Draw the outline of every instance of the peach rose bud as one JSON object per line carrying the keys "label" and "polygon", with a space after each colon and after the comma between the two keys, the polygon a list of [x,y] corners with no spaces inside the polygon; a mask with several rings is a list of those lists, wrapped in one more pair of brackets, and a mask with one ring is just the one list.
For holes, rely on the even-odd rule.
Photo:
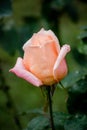
{"label": "peach rose bud", "polygon": [[42,29],[37,33],[36,33],[24,44],[23,48],[24,52],[24,56],[23,59],[19,57],[17,60],[16,64],[11,70],[10,68],[10,72],[12,72],[17,75],[17,76],[26,80],[30,83],[37,87],[43,85],[51,85],[56,83],[63,79],[67,74],[68,69],[67,66],[65,59],[66,54],[70,51],[70,46],[66,44],[61,47],[60,46],[59,42],[57,38],[54,33],[50,30],[46,31],[43,29]]}

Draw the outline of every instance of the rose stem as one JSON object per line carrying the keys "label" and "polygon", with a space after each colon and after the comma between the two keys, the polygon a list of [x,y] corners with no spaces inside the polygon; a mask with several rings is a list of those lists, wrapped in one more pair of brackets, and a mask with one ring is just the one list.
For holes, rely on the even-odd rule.
{"label": "rose stem", "polygon": [[53,115],[52,104],[52,100],[51,87],[49,86],[46,87],[47,92],[48,104],[49,108],[50,120],[52,130],[55,130],[54,126]]}

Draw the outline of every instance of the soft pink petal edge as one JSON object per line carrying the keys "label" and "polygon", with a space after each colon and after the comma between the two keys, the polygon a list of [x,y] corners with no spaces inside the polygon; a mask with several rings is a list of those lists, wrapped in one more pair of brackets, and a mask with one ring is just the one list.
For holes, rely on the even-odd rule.
{"label": "soft pink petal edge", "polygon": [[60,46],[59,41],[55,34],[53,34],[55,33],[50,30],[45,30],[43,27],[38,33],[46,34],[47,35],[52,37],[56,46],[58,50],[59,53],[60,49]]}
{"label": "soft pink petal edge", "polygon": [[15,65],[12,69],[9,70],[9,72],[11,72],[15,74],[19,77],[24,79],[35,86],[39,87],[39,86],[43,85],[41,81],[42,80],[40,80],[30,72],[26,70],[24,66],[23,65],[22,58],[19,57],[17,60],[17,61]]}
{"label": "soft pink petal edge", "polygon": [[57,49],[58,53],[60,52],[60,46],[59,41],[55,34],[53,34],[55,33],[50,30],[49,29],[46,33],[54,38],[54,42]]}
{"label": "soft pink petal edge", "polygon": [[65,57],[67,53],[71,50],[70,47],[71,46],[66,44],[64,45],[63,45],[58,56],[56,61],[54,65],[53,72],[54,78],[57,79],[56,74],[58,68],[61,62]]}
{"label": "soft pink petal edge", "polygon": [[[39,34],[45,34],[52,37],[54,41],[56,48],[59,54],[60,48],[60,46],[59,41],[55,34],[50,30],[45,30],[43,27],[39,32],[35,33],[37,34],[41,33]],[[29,45],[33,43],[31,43],[32,36],[31,39],[30,39],[24,44],[23,48],[24,52],[25,50],[28,46],[31,46]],[[33,33],[33,35],[34,35],[34,34]],[[50,42],[49,41],[49,43],[50,43]]]}

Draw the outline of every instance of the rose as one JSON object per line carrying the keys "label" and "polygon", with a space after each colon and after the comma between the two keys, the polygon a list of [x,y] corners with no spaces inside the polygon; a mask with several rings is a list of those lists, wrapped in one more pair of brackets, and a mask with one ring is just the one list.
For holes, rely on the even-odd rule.
{"label": "rose", "polygon": [[24,56],[23,59],[19,57],[17,60],[16,65],[9,71],[15,73],[16,75],[26,80],[30,83],[36,86],[47,85],[51,85],[58,82],[66,76],[68,68],[67,69],[67,65],[65,59],[66,54],[70,51],[70,46],[68,45],[64,45],[62,46],[64,47],[60,48],[59,42],[57,38],[54,33],[50,30],[46,31],[43,29],[42,28],[39,32],[34,34],[31,39],[26,42],[23,47],[24,52]]}

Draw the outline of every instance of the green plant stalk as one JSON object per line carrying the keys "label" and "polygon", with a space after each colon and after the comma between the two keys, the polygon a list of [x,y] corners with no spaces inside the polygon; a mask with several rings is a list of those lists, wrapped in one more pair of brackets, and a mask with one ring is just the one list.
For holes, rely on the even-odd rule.
{"label": "green plant stalk", "polygon": [[50,118],[50,122],[52,130],[55,130],[53,118],[53,114],[52,105],[52,99],[51,86],[47,86],[46,88],[47,92],[47,96],[49,109]]}

